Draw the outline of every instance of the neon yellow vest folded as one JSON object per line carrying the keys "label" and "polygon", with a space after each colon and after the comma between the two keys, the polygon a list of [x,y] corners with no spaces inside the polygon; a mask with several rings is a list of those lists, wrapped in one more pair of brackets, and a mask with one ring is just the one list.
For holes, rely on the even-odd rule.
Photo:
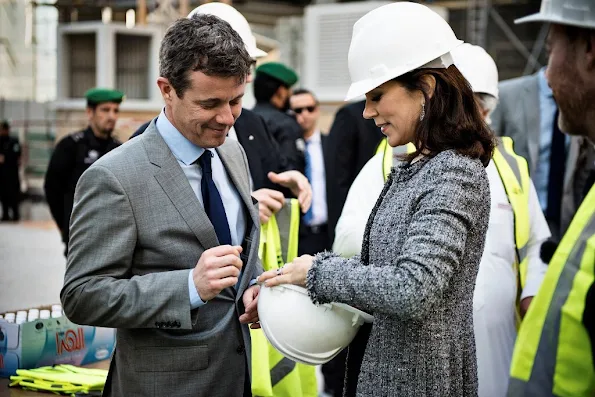
{"label": "neon yellow vest folded", "polygon": [[[315,367],[297,363],[285,357],[269,344],[261,329],[250,330],[252,343],[252,395],[262,397],[317,397],[317,385]],[[297,255],[299,234],[300,212],[298,201],[294,199],[287,201],[283,209],[275,215],[273,215],[267,223],[261,226],[259,255],[265,271],[276,269],[293,260]]]}

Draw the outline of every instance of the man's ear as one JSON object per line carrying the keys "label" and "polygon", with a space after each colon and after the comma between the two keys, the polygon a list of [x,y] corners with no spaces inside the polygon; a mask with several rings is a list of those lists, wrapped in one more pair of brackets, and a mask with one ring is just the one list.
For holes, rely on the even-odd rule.
{"label": "man's ear", "polygon": [[173,95],[175,95],[175,91],[171,85],[168,79],[163,77],[159,77],[157,80],[157,84],[160,90],[162,96],[165,102],[168,103],[171,101]]}

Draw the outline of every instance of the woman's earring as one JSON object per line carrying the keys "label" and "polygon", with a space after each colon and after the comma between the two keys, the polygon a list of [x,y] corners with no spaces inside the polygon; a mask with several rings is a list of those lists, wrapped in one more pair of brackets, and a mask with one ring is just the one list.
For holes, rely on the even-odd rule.
{"label": "woman's earring", "polygon": [[425,103],[422,103],[422,109],[420,115],[420,121],[424,121],[423,120],[425,116]]}

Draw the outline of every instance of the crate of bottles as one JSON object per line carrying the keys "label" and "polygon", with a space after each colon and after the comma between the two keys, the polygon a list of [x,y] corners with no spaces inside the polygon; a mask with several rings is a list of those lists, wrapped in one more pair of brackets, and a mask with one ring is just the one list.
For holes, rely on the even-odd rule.
{"label": "crate of bottles", "polygon": [[83,365],[107,359],[111,356],[115,345],[115,329],[79,325],[72,323],[64,316],[60,304],[4,313],[0,313],[0,377],[8,377],[15,374],[17,369],[27,369],[56,364],[62,364]]}

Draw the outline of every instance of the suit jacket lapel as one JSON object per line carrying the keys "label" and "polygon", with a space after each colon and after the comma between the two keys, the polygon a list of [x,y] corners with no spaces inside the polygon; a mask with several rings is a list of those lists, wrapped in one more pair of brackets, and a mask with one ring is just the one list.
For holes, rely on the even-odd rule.
{"label": "suit jacket lapel", "polygon": [[530,158],[528,159],[531,173],[534,174],[537,168],[537,164],[539,159],[539,149],[541,122],[539,95],[539,84],[538,77],[536,74],[525,87],[527,94],[523,103],[524,110],[527,145]]}
{"label": "suit jacket lapel", "polygon": [[167,145],[157,130],[154,119],[141,137],[150,162],[156,166],[154,177],[189,227],[193,232],[205,250],[219,245],[218,239],[215,231],[207,215],[196,197],[184,173]]}
{"label": "suit jacket lapel", "polygon": [[571,136],[567,154],[566,164],[565,165],[564,188],[564,192],[572,192],[572,186],[573,178],[575,174],[581,141],[581,138],[576,136]]}

